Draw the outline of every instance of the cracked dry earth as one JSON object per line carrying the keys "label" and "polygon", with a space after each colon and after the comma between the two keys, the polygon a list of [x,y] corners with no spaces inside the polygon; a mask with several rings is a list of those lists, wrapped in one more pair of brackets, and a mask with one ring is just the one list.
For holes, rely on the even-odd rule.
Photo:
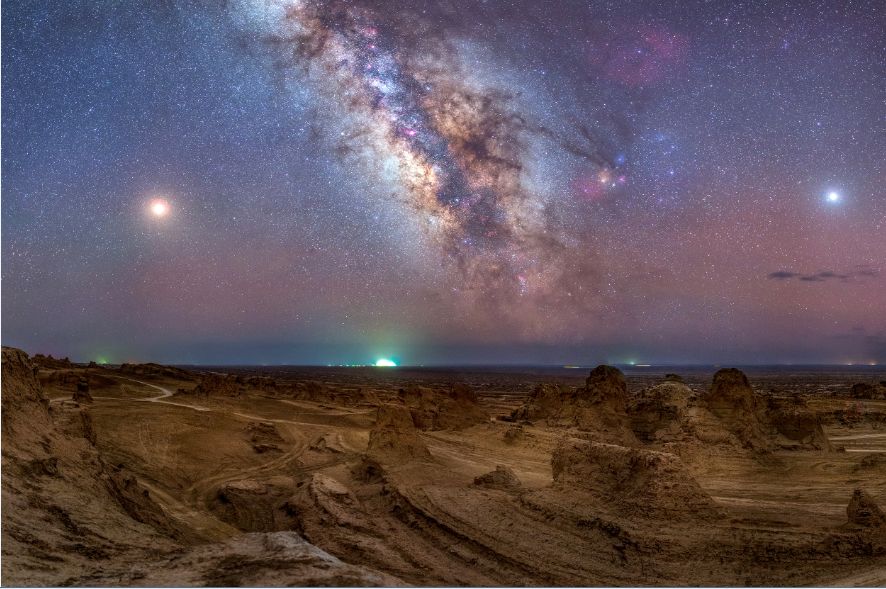
{"label": "cracked dry earth", "polygon": [[88,366],[3,348],[2,581],[8,585],[360,585],[426,585],[509,586],[546,585],[886,585],[886,409],[881,374],[743,374],[739,371],[699,372],[684,378],[662,374],[627,375],[605,365],[575,377],[533,374],[354,369],[190,370],[154,365]]}

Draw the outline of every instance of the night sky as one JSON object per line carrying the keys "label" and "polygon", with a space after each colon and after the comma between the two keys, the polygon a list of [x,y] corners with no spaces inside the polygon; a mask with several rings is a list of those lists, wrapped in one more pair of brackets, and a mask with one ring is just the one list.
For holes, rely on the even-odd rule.
{"label": "night sky", "polygon": [[134,2],[22,1],[2,3],[2,343],[79,360],[197,363],[365,363],[385,356],[406,364],[635,362],[642,363],[886,363],[886,18],[882,2],[640,2],[227,0]]}

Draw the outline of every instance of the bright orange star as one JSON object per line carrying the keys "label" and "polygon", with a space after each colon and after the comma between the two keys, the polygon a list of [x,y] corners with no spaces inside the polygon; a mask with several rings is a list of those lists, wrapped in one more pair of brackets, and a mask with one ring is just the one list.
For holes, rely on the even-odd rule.
{"label": "bright orange star", "polygon": [[166,217],[169,213],[171,208],[169,204],[165,199],[160,198],[156,198],[151,201],[149,205],[149,209],[151,213],[154,217],[161,218]]}

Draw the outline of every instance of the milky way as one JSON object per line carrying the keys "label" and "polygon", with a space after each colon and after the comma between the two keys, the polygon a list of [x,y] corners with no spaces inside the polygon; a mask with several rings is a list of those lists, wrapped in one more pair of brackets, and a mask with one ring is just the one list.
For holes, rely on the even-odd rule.
{"label": "milky way", "polygon": [[[550,205],[525,185],[524,172],[528,142],[533,134],[552,134],[515,110],[507,91],[472,81],[454,46],[435,33],[420,37],[391,33],[391,18],[349,3],[307,3],[292,5],[285,14],[292,35],[269,40],[295,56],[296,62],[322,71],[323,94],[345,104],[351,128],[338,149],[343,156],[356,156],[380,169],[393,165],[402,201],[443,256],[442,261],[457,270],[450,286],[471,304],[481,303],[495,315],[515,313],[516,305],[556,304],[565,316],[591,296],[589,256],[577,257],[568,252],[560,227],[551,222]],[[412,20],[414,27],[428,28]]]}

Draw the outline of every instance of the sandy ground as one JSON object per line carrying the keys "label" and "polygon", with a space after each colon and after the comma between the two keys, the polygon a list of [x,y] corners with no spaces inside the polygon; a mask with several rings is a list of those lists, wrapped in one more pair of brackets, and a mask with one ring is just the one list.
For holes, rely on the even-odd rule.
{"label": "sandy ground", "polygon": [[[847,505],[856,487],[886,506],[886,465],[862,465],[864,458],[886,452],[886,401],[848,399],[846,375],[765,375],[753,382],[755,391],[776,388],[781,394],[803,396],[823,427],[831,450],[767,448],[764,453],[735,445],[636,441],[602,439],[598,429],[538,419],[507,422],[545,375],[475,374],[464,378],[478,393],[479,420],[440,428],[447,410],[434,405],[415,418],[424,428],[402,425],[395,411],[385,432],[379,405],[404,405],[402,387],[424,385],[431,391],[446,389],[459,375],[348,370],[269,374],[278,384],[240,382],[234,389],[197,387],[206,375],[78,367],[40,367],[36,375],[56,428],[77,410],[90,415],[94,457],[101,473],[122,472],[132,481],[112,488],[137,489],[138,498],[117,503],[139,523],[117,528],[127,547],[81,557],[64,541],[40,537],[39,527],[53,524],[51,504],[63,505],[75,525],[107,540],[101,517],[78,524],[77,479],[64,473],[74,471],[87,450],[71,451],[60,459],[62,475],[34,475],[23,466],[30,441],[22,438],[20,455],[7,454],[8,444],[21,428],[7,424],[9,374],[4,350],[4,465],[3,578],[11,584],[283,584],[548,585],[886,585],[886,526],[865,527],[847,522]],[[510,470],[517,483],[476,484],[475,479],[500,467]],[[628,397],[662,380],[663,373],[628,378]],[[691,390],[703,395],[710,385],[710,372],[686,378]],[[607,457],[588,471],[574,452]],[[73,400],[78,380],[88,380],[90,400]],[[861,410],[862,420],[840,420],[847,407]],[[10,521],[13,498],[28,508]],[[559,379],[563,386],[581,386],[582,377]],[[570,455],[562,449],[569,439],[577,449]],[[556,478],[552,463],[565,463]]]}

